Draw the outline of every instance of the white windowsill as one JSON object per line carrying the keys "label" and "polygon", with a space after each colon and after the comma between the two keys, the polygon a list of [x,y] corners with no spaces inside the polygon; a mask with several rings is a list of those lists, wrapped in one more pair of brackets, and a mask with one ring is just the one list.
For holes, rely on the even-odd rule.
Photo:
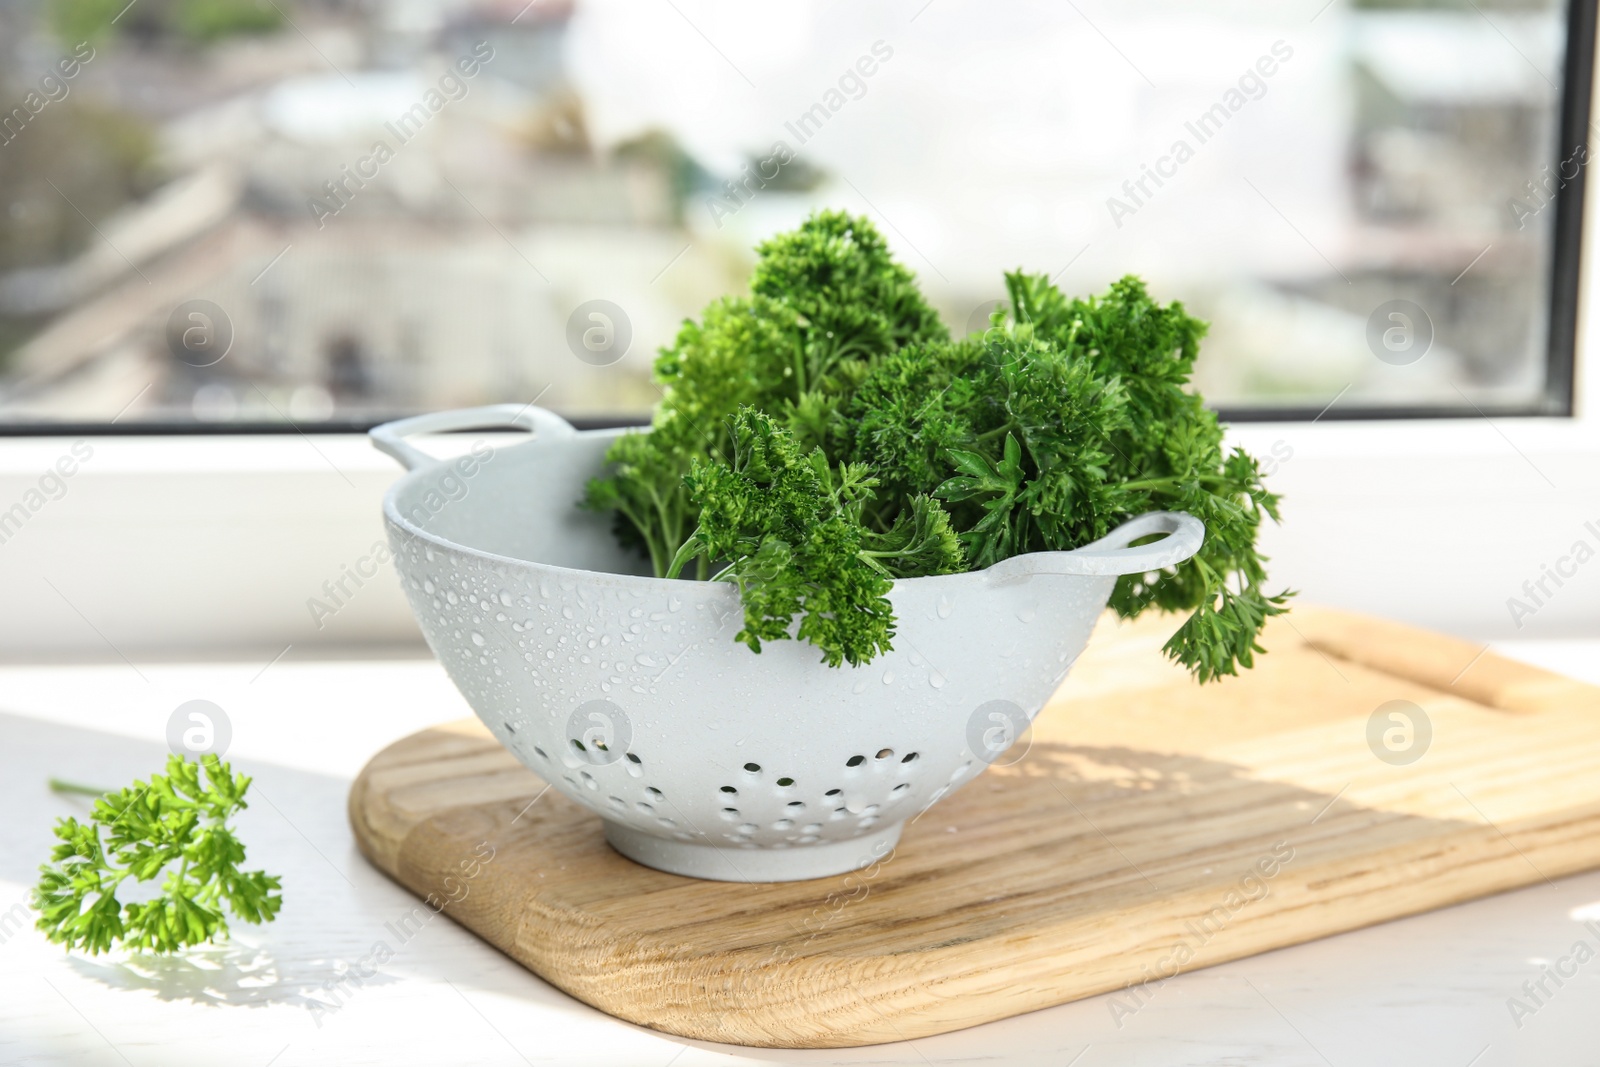
{"label": "white windowsill", "polygon": [[[1262,990],[1334,1063],[1468,1063],[1488,1045],[1497,1050],[1480,1062],[1578,1063],[1591,1047],[1600,984],[1571,982],[1518,1031],[1508,1017],[1505,1000],[1585,934],[1579,920],[1600,918],[1600,873],[1585,874],[1179,976],[1120,1029],[1102,996],[903,1046],[779,1053],[680,1040],[615,1020],[561,994],[448,920],[432,921],[339,1010],[315,1015],[308,1005],[348,966],[364,958],[415,901],[358,856],[344,814],[349,782],[372,753],[413,730],[470,714],[436,662],[415,657],[278,663],[263,673],[261,659],[142,665],[0,666],[1,724],[12,743],[0,749],[0,800],[13,815],[0,839],[0,916],[24,900],[57,816],[83,813],[83,802],[49,794],[43,780],[52,775],[98,785],[118,785],[147,773],[165,757],[165,721],[177,702],[197,697],[214,700],[229,714],[234,740],[227,757],[254,779],[252,805],[238,822],[251,864],[283,876],[285,908],[270,926],[237,925],[233,944],[156,967],[67,955],[31,929],[10,928],[0,950],[0,1062],[75,1064],[194,1063],[287,1064],[383,1065],[459,1063],[668,1064],[678,1067],[773,1063],[969,1063],[996,1056],[1020,1067],[1059,1067],[1093,1044],[1085,1064],[1107,1055],[1130,1066],[1219,1061],[1259,1065],[1321,1061],[1247,983]],[[1495,645],[1497,651],[1600,682],[1600,642]]]}

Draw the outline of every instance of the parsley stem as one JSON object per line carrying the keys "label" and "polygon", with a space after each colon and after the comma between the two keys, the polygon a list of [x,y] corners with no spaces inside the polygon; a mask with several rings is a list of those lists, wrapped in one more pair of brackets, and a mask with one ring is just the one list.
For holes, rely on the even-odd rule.
{"label": "parsley stem", "polygon": [[677,578],[683,568],[693,556],[698,546],[692,533],[690,538],[685,541],[675,554],[664,576],[666,578]]}
{"label": "parsley stem", "polygon": [[974,440],[979,443],[985,442],[999,437],[1004,434],[1010,434],[1016,427],[1009,421],[1005,424],[977,435]]}
{"label": "parsley stem", "polygon": [[51,777],[48,781],[48,786],[51,791],[57,793],[99,797],[113,791],[99,787],[85,785]]}
{"label": "parsley stem", "polygon": [[1201,485],[1225,485],[1230,483],[1230,479],[1224,475],[1190,475],[1174,476],[1130,481],[1123,483],[1120,488],[1127,490],[1156,489],[1170,488],[1180,485],[1186,481]]}

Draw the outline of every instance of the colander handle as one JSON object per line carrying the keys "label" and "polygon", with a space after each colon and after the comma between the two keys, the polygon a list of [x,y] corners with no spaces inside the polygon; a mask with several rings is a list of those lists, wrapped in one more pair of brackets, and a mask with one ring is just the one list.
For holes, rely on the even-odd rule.
{"label": "colander handle", "polygon": [[435,463],[438,459],[403,440],[408,435],[513,426],[544,437],[559,438],[574,435],[575,428],[555,413],[529,404],[506,403],[466,409],[429,413],[385,423],[370,430],[369,437],[376,448],[396,459],[408,470]]}
{"label": "colander handle", "polygon": [[[1153,512],[1132,519],[1101,539],[1071,551],[1032,553],[1013,557],[989,567],[984,573],[991,577],[1006,580],[1037,574],[1085,576],[1117,576],[1157,570],[1185,561],[1201,548],[1205,534],[1204,524],[1186,513]],[[1167,533],[1165,539],[1130,548],[1131,541],[1156,533]]]}

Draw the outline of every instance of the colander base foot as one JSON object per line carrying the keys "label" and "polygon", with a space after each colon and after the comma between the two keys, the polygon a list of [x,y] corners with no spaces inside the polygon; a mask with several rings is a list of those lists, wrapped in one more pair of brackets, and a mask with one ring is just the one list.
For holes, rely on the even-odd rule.
{"label": "colander base foot", "polygon": [[775,882],[813,879],[860,869],[888,857],[897,843],[904,825],[901,821],[850,840],[794,846],[785,849],[724,847],[665,839],[605,820],[605,832],[608,843],[620,854],[638,863],[666,872],[702,879],[735,882]]}

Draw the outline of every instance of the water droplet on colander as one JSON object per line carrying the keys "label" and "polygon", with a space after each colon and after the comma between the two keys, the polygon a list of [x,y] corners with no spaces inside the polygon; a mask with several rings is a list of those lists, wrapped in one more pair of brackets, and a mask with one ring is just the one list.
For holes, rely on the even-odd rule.
{"label": "water droplet on colander", "polygon": [[936,607],[936,611],[939,618],[943,619],[951,617],[953,609],[953,605],[950,597],[946,594],[941,593],[937,598]]}
{"label": "water droplet on colander", "polygon": [[425,579],[423,583],[423,591],[431,596],[436,590],[434,583],[429,579]]}
{"label": "water droplet on colander", "polygon": [[649,668],[654,668],[659,665],[651,656],[644,654],[640,654],[635,657],[635,662],[640,665]]}
{"label": "water droplet on colander", "polygon": [[937,670],[933,670],[930,674],[929,679],[929,685],[936,689],[941,688],[946,684],[946,677]]}
{"label": "water droplet on colander", "polygon": [[668,607],[669,612],[676,612],[680,610],[682,606],[682,601],[675,595],[669,596]]}
{"label": "water droplet on colander", "polygon": [[513,606],[513,599],[511,594],[508,590],[502,589],[498,594],[498,599],[503,606],[509,607]]}
{"label": "water droplet on colander", "polygon": [[446,601],[453,606],[459,604],[459,596],[452,590],[447,590],[445,596]]}
{"label": "water droplet on colander", "polygon": [[480,647],[486,645],[486,640],[482,634],[476,631],[471,631],[470,638],[474,644]]}
{"label": "water droplet on colander", "polygon": [[570,606],[563,606],[561,613],[564,618],[570,620],[574,618],[574,614]]}
{"label": "water droplet on colander", "polygon": [[1030,603],[1017,611],[1016,616],[1021,622],[1030,623],[1034,620],[1037,614],[1037,605]]}
{"label": "water droplet on colander", "polygon": [[868,686],[868,681],[864,678],[859,680],[853,685],[852,690],[853,694],[859,694],[864,692]]}
{"label": "water droplet on colander", "polygon": [[892,669],[885,671],[882,677],[883,684],[890,685],[894,682],[895,675]]}

